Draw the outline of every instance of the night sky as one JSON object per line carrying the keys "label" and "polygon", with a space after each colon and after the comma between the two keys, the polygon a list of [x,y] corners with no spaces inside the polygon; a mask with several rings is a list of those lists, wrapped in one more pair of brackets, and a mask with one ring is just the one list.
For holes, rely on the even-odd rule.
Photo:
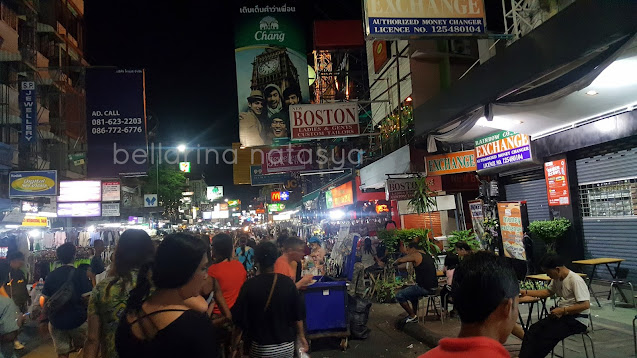
{"label": "night sky", "polygon": [[[147,72],[147,104],[148,114],[159,120],[159,139],[164,146],[185,142],[195,146],[230,147],[232,142],[238,142],[238,128],[232,17],[236,5],[236,1],[201,1],[184,0],[168,2],[161,2],[154,0],[85,0],[86,40],[87,59],[92,66],[117,66],[123,68],[145,68]],[[308,53],[311,53],[311,24],[313,19],[361,19],[361,0],[331,0],[313,1],[303,0],[307,21]],[[232,166],[222,165],[192,169],[204,172],[208,185],[225,185],[227,196],[248,200],[258,192],[258,188],[232,187]],[[490,9],[491,4],[501,3],[500,0],[488,0],[487,11],[492,14],[502,14],[500,9]],[[502,20],[500,15],[488,17],[487,22],[491,28],[495,21]]]}

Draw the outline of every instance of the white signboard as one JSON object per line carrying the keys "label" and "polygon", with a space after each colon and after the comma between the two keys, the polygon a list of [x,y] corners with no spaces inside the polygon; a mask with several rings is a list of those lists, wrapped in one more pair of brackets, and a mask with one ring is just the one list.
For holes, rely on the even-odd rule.
{"label": "white signboard", "polygon": [[101,181],[97,180],[98,181],[60,181],[60,187],[59,196],[57,200],[59,202],[98,202],[102,200],[101,192],[102,194]]}
{"label": "white signboard", "polygon": [[229,218],[229,211],[212,211],[211,214],[211,219],[225,219]]}
{"label": "white signboard", "polygon": [[94,217],[101,216],[101,204],[98,202],[89,202],[83,203],[58,203],[57,212],[57,217]]}
{"label": "white signboard", "polygon": [[106,202],[115,201],[120,201],[121,197],[120,192],[120,181],[102,181],[102,201]]}
{"label": "white signboard", "polygon": [[338,103],[318,104],[293,105],[289,107],[291,131],[291,138],[297,140],[310,140],[324,138],[330,138],[356,136],[360,134],[358,110],[356,102],[342,102]]}
{"label": "white signboard", "polygon": [[223,186],[208,186],[207,189],[207,199],[211,201],[221,199],[223,196]]}
{"label": "white signboard", "polygon": [[102,216],[105,217],[119,217],[120,215],[120,204],[118,203],[102,203]]}
{"label": "white signboard", "polygon": [[158,205],[158,198],[157,194],[145,194],[144,197],[144,207],[157,207]]}
{"label": "white signboard", "polygon": [[[437,211],[454,210],[456,209],[456,203],[454,195],[444,195],[432,197],[437,204],[430,210],[433,212]],[[415,214],[417,213],[411,205],[409,205],[409,200],[403,200],[398,202],[399,215]]]}

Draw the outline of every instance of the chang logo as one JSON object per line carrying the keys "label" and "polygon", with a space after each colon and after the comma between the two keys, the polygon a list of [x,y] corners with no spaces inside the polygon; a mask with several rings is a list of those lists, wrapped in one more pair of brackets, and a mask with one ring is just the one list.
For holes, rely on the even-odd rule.
{"label": "chang logo", "polygon": [[271,16],[266,16],[260,21],[259,26],[259,31],[255,32],[254,40],[261,41],[274,41],[283,42],[285,39],[285,33],[279,30],[279,25],[278,20]]}

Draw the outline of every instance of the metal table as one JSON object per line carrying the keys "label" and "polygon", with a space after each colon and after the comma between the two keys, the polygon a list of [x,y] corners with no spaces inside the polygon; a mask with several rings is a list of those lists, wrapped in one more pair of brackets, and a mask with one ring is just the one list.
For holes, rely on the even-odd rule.
{"label": "metal table", "polygon": [[[615,258],[594,258],[596,259],[579,260],[573,261],[573,265],[574,264],[585,266],[592,266],[592,271],[588,281],[589,290],[595,299],[599,307],[602,307],[592,288],[592,282],[596,272],[597,266],[601,265],[605,265],[612,278],[616,280],[616,271],[614,274],[609,265],[610,264],[617,263],[616,270],[619,269],[621,262],[625,261],[625,259]],[[625,302],[629,302],[628,301],[624,293],[620,287],[618,287],[620,293]],[[610,296],[610,290],[609,292],[609,298]]]}

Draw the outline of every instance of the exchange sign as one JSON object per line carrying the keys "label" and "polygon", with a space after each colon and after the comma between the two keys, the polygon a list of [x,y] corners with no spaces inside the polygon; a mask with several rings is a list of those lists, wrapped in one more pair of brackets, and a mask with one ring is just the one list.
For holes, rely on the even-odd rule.
{"label": "exchange sign", "polygon": [[477,172],[500,167],[507,165],[520,163],[528,161],[532,161],[531,142],[530,137],[527,135],[509,131],[501,131],[491,135],[475,140],[475,150],[476,154]]}

